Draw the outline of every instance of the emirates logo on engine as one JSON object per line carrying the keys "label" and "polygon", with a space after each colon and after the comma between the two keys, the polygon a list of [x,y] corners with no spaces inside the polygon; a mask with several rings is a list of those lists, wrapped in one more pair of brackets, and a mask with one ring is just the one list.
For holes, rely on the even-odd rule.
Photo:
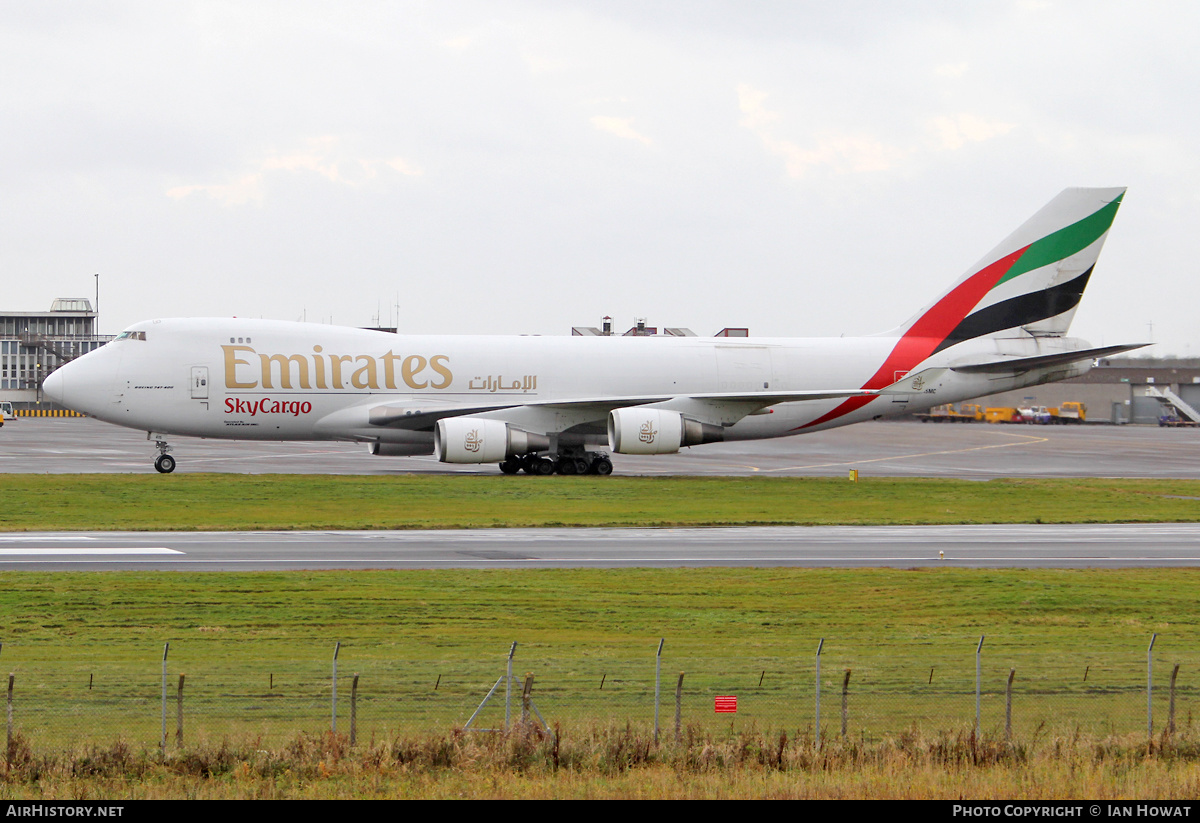
{"label": "emirates logo on engine", "polygon": [[652,421],[647,420],[640,428],[639,433],[639,439],[640,441],[648,444],[653,443],[658,432],[653,428]]}
{"label": "emirates logo on engine", "polygon": [[484,440],[479,435],[478,429],[473,429],[466,434],[464,441],[464,447],[466,451],[474,453],[479,451]]}

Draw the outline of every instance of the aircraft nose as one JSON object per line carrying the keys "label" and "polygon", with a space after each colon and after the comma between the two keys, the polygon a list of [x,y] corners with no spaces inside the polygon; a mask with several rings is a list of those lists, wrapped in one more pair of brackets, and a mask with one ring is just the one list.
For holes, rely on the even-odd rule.
{"label": "aircraft nose", "polygon": [[53,402],[69,408],[69,405],[66,398],[66,382],[64,378],[64,368],[59,368],[45,378],[42,388],[44,396]]}
{"label": "aircraft nose", "polygon": [[106,415],[113,407],[114,393],[118,392],[117,383],[120,361],[120,351],[105,346],[61,366],[44,380],[42,386],[43,397],[69,409],[103,419],[107,419]]}

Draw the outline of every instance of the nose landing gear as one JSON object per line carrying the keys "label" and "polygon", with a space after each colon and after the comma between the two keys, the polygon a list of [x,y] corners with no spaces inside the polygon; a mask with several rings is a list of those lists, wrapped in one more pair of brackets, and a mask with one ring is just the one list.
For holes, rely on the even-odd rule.
{"label": "nose landing gear", "polygon": [[176,467],[176,460],[168,453],[172,450],[166,440],[156,439],[156,447],[159,453],[154,462],[155,469],[160,473],[167,474],[173,472]]}

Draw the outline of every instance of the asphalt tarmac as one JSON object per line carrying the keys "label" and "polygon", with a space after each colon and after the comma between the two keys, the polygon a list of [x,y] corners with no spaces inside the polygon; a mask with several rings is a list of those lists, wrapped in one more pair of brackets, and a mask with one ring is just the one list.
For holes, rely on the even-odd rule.
{"label": "asphalt tarmac", "polygon": [[[987,479],[999,477],[1131,477],[1200,478],[1200,429],[1167,429],[1154,426],[1045,426],[989,424],[931,424],[879,421],[775,440],[708,444],[675,455],[645,456],[613,455],[615,475],[711,475],[845,476],[851,468],[863,475]],[[177,437],[170,440],[180,472],[360,474],[500,474],[495,464],[460,466],[436,462],[432,457],[374,457],[360,444],[232,441]],[[0,427],[0,472],[73,473],[153,473],[154,445],[143,433],[83,418],[22,418]]]}

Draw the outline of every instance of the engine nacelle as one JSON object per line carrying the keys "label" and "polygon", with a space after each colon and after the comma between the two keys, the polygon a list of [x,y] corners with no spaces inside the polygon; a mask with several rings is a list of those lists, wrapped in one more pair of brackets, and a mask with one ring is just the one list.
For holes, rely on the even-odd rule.
{"label": "engine nacelle", "polygon": [[610,449],[616,453],[629,454],[666,454],[678,452],[682,447],[722,441],[724,433],[722,427],[699,422],[674,411],[652,408],[630,407],[611,410],[608,421],[608,436]]}
{"label": "engine nacelle", "polygon": [[451,463],[485,463],[502,461],[510,456],[549,450],[549,440],[547,436],[517,429],[502,421],[483,418],[466,417],[443,418],[436,423],[434,450],[437,461]]}

